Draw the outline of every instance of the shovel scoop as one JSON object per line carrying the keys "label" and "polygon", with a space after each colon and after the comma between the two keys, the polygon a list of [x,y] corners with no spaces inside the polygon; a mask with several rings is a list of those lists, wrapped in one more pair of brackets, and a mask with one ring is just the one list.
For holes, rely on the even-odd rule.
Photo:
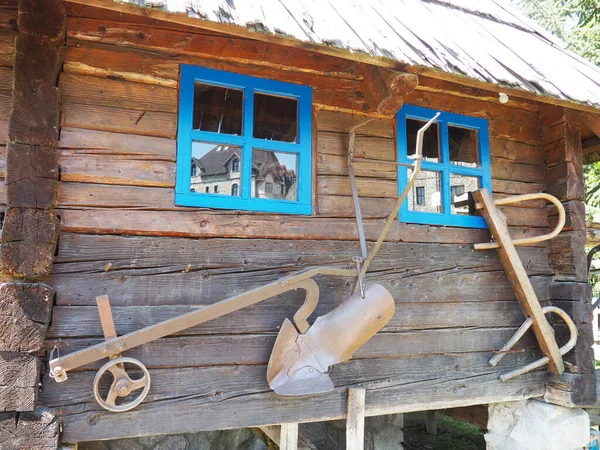
{"label": "shovel scoop", "polygon": [[282,325],[271,354],[267,371],[267,380],[270,386],[277,394],[287,396],[298,396],[328,392],[335,388],[328,374],[332,365],[351,359],[355,352],[387,324],[394,314],[395,306],[393,298],[389,291],[379,284],[374,284],[366,287],[364,299],[358,291],[326,315],[318,317],[306,333],[301,334],[288,318]]}

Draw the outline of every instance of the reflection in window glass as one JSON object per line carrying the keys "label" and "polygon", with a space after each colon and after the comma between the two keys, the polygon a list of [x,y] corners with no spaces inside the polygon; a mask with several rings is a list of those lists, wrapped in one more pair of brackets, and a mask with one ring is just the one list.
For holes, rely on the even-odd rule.
{"label": "reflection in window glass", "polygon": [[[439,125],[434,122],[425,132],[423,140],[423,160],[434,162],[440,162]],[[407,136],[407,156],[414,155],[416,150],[416,139],[418,130],[424,126],[427,122],[419,120],[406,118]]]}
{"label": "reflection in window glass", "polygon": [[252,197],[259,198],[265,198],[281,200],[297,200],[298,189],[297,182],[297,171],[298,163],[296,154],[270,151],[260,150],[253,150],[252,161]]}
{"label": "reflection in window glass", "polygon": [[254,98],[254,128],[253,135],[255,138],[288,142],[296,142],[297,138],[298,120],[297,115],[298,108],[296,99],[263,94],[259,93],[255,93]]}
{"label": "reflection in window glass", "polygon": [[193,129],[218,133],[240,135],[242,134],[242,123],[243,91],[235,89],[214,86],[196,82],[194,89],[193,122]]}
{"label": "reflection in window glass", "polygon": [[[241,148],[236,146],[224,145],[194,141],[192,144],[192,174],[190,182],[190,187],[192,192],[203,193],[209,193],[228,196],[240,196],[241,174],[239,169],[241,157]],[[237,160],[238,167],[237,171],[232,171],[233,163]],[[194,165],[197,168],[194,176]]]}
{"label": "reflection in window glass", "polygon": [[461,215],[475,215],[474,205],[469,193],[480,188],[480,178],[451,173],[450,175],[451,191],[451,213]]}
{"label": "reflection in window glass", "polygon": [[[421,170],[413,188],[409,193],[407,199],[409,210],[413,211],[437,213],[443,213],[441,193],[441,173],[436,171],[427,171]],[[408,169],[408,176],[411,177],[412,170]]]}
{"label": "reflection in window glass", "polygon": [[448,125],[448,129],[450,162],[457,165],[469,167],[477,167],[479,164],[478,149],[478,139],[477,130],[453,126]]}

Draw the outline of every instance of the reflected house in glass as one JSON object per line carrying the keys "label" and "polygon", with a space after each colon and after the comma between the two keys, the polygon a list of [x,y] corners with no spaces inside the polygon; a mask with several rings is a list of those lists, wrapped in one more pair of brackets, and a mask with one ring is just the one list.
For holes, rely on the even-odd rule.
{"label": "reflected house in glass", "polygon": [[[214,148],[199,158],[192,157],[191,181],[190,186],[195,193],[215,192],[224,195],[239,196],[241,191],[241,173],[240,169],[241,151],[239,147],[224,145],[215,145]],[[269,151],[255,151],[253,155],[252,168],[252,197],[282,200],[296,200],[297,192],[297,176],[295,169],[288,169],[285,164],[280,163],[275,152]]]}

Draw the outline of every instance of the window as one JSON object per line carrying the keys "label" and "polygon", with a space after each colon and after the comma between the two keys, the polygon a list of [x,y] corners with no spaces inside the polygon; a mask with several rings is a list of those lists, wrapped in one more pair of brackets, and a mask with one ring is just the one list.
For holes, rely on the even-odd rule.
{"label": "window", "polygon": [[416,196],[416,204],[420,206],[424,206],[425,204],[425,187],[421,186],[419,186],[415,188]]}
{"label": "window", "polygon": [[[423,162],[416,184],[410,193],[400,212],[400,219],[405,222],[478,228],[488,228],[483,218],[475,214],[474,209],[469,193],[483,187],[491,191],[490,158],[487,120],[446,112],[442,112],[438,118],[425,133],[423,141]],[[400,162],[411,163],[415,151],[417,131],[436,114],[437,110],[406,105],[397,114],[398,153]],[[399,166],[399,192],[403,190],[412,173],[410,168]]]}
{"label": "window", "polygon": [[297,214],[312,214],[312,91],[309,87],[187,65],[181,66],[176,192],[175,199],[177,205]]}

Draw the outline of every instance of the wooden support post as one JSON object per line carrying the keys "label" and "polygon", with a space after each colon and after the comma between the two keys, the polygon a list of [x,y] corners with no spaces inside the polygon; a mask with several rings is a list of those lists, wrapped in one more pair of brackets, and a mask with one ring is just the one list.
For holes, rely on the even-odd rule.
{"label": "wooden support post", "polygon": [[[548,243],[549,262],[554,271],[554,282],[550,289],[550,298],[553,304],[567,312],[573,319],[578,329],[578,340],[575,348],[564,356],[566,373],[560,376],[555,375],[549,381],[544,399],[549,402],[570,407],[590,405],[596,403],[596,383],[593,350],[592,352],[593,337],[591,307],[591,292],[587,282],[587,261],[585,249],[586,228],[585,223],[583,163],[584,155],[581,140],[581,130],[582,120],[587,126],[599,124],[595,132],[600,133],[600,123],[596,116],[586,115],[582,116],[580,112],[546,105],[540,108],[542,123],[542,139],[546,162],[545,191],[554,195],[562,201],[567,213],[567,223],[565,229],[559,236]],[[559,320],[554,327],[558,343],[566,343],[565,327]],[[551,224],[556,211],[549,207],[549,220]]]}
{"label": "wooden support post", "polygon": [[366,389],[362,388],[350,388],[348,391],[347,418],[346,431],[346,450],[363,450],[364,446],[365,409],[365,401]]}
{"label": "wooden support post", "polygon": [[298,423],[288,423],[281,425],[280,438],[280,450],[298,450]]}
{"label": "wooden support post", "polygon": [[425,411],[425,416],[426,432],[430,435],[434,436],[437,435],[436,411],[432,410],[428,411]]}

